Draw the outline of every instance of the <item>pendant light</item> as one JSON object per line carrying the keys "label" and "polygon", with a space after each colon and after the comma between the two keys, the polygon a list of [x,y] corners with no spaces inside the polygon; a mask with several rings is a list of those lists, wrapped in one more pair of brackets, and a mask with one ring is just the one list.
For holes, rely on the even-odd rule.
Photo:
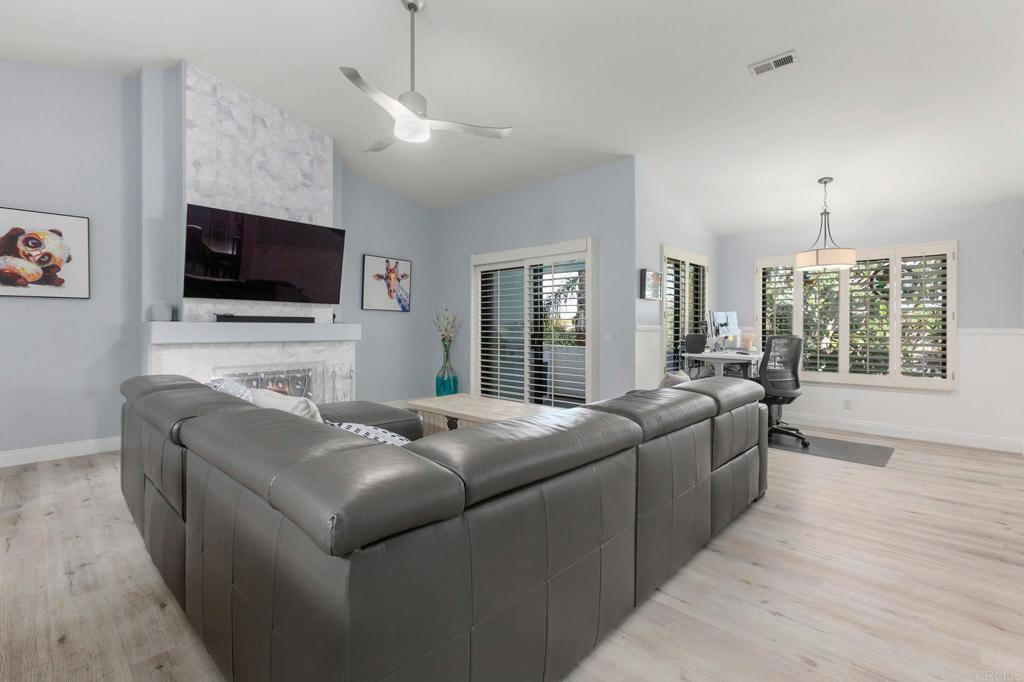
{"label": "pendant light", "polygon": [[834,180],[830,177],[822,177],[817,182],[823,186],[824,199],[822,212],[820,214],[820,225],[817,239],[810,249],[798,252],[794,258],[794,269],[798,271],[844,270],[852,268],[856,263],[856,253],[854,249],[839,246],[832,237],[829,219],[830,214],[827,202],[827,185]]}

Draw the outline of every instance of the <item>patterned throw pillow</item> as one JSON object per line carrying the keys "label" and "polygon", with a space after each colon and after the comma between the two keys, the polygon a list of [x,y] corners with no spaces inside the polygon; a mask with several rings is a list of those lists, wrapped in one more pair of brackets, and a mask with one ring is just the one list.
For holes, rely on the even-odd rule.
{"label": "patterned throw pillow", "polygon": [[330,426],[344,430],[377,442],[401,446],[410,443],[410,439],[393,432],[378,427],[354,423],[340,422],[336,422],[325,420],[324,423]]}
{"label": "patterned throw pillow", "polygon": [[251,389],[235,379],[219,377],[215,377],[206,384],[214,390],[225,393],[252,403],[253,398]]}

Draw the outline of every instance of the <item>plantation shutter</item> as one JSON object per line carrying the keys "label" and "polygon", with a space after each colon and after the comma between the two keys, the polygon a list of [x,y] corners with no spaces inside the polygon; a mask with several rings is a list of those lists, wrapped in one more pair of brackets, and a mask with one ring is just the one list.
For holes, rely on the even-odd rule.
{"label": "plantation shutter", "polygon": [[686,333],[698,333],[702,324],[707,318],[706,292],[707,266],[688,262],[688,321]]}
{"label": "plantation shutter", "polygon": [[570,407],[586,403],[587,362],[586,347],[586,263],[582,259],[555,263],[531,265],[529,269],[529,337],[528,386],[530,402],[561,407]]}
{"label": "plantation shutter", "polygon": [[949,288],[949,266],[947,253],[934,255],[906,256],[901,259],[901,334],[900,338],[901,372],[903,376],[946,379],[948,370]]}
{"label": "plantation shutter", "polygon": [[480,272],[480,303],[479,382],[481,396],[523,401],[525,397],[525,308],[524,267],[505,268]]}
{"label": "plantation shutter", "polygon": [[769,336],[786,335],[793,334],[793,268],[789,266],[779,266],[775,267],[762,267],[761,272],[761,341],[762,347]]}
{"label": "plantation shutter", "polygon": [[678,371],[681,367],[679,353],[685,333],[687,278],[683,277],[684,269],[684,263],[679,259],[669,257],[665,258],[664,293],[665,367],[667,372]]}
{"label": "plantation shutter", "polygon": [[700,332],[707,318],[707,300],[708,270],[706,257],[665,246],[666,250],[671,249],[672,255],[664,254],[663,268],[664,272],[663,317],[665,360],[665,371],[670,372],[683,368],[678,354],[683,351],[685,335]]}
{"label": "plantation shutter", "polygon": [[803,272],[803,329],[804,339],[803,370],[808,371],[826,372],[833,373],[839,371],[839,302],[840,276],[838,271]]}
{"label": "plantation shutter", "polygon": [[849,282],[849,372],[853,374],[889,375],[890,357],[890,259],[860,260],[850,271]]}

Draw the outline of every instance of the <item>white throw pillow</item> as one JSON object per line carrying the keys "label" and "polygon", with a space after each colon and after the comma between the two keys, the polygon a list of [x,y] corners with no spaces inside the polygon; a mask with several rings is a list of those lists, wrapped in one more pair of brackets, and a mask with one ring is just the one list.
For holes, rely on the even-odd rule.
{"label": "white throw pillow", "polygon": [[675,386],[684,383],[689,382],[691,379],[689,375],[682,371],[677,371],[675,372],[669,372],[665,374],[658,388],[665,388]]}
{"label": "white throw pillow", "polygon": [[315,403],[308,398],[288,396],[266,389],[251,389],[252,401],[255,406],[280,410],[317,421],[323,421]]}
{"label": "white throw pillow", "polygon": [[325,424],[353,433],[377,442],[401,446],[410,443],[410,439],[393,432],[378,427],[361,424],[342,422],[324,421]]}

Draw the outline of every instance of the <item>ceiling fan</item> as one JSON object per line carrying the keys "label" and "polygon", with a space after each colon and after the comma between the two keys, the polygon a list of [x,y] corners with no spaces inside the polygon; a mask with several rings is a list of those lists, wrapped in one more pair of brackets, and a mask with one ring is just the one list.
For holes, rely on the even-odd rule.
{"label": "ceiling fan", "polygon": [[511,133],[511,127],[490,127],[428,118],[426,98],[415,90],[415,20],[417,13],[423,10],[424,0],[400,0],[401,4],[410,14],[410,90],[400,95],[397,100],[369,84],[364,80],[356,69],[349,67],[339,67],[342,73],[358,88],[392,117],[395,125],[364,151],[377,152],[384,150],[397,140],[414,143],[422,143],[430,139],[432,131],[461,133],[493,138],[507,138]]}

